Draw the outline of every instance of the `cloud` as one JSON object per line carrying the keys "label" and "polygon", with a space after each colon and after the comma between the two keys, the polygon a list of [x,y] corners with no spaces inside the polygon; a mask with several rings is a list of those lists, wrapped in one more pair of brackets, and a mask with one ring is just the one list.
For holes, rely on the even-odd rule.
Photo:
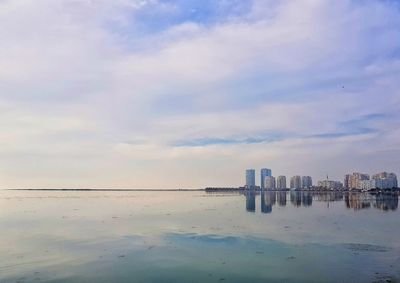
{"label": "cloud", "polygon": [[[303,173],[317,178],[328,174],[340,178],[348,170],[358,169],[364,171],[395,170],[400,164],[393,155],[399,147],[400,101],[398,75],[400,71],[400,7],[397,1],[343,1],[332,3],[324,1],[234,1],[183,1],[129,0],[107,1],[14,1],[0,1],[0,108],[1,112],[0,177],[5,186],[169,186],[239,185],[243,182],[241,174],[245,167],[271,167],[284,174]],[[159,172],[156,178],[152,178],[154,171]]]}

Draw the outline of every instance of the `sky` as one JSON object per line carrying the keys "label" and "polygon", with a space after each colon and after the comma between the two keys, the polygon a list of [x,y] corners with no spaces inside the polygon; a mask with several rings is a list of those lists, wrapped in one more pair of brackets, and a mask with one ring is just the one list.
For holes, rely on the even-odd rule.
{"label": "sky", "polygon": [[245,168],[257,169],[257,182],[260,168],[271,168],[273,175],[311,175],[315,182],[329,175],[330,179],[343,180],[344,174],[357,171],[371,174],[385,170],[400,174],[400,0],[344,0],[336,1],[314,0],[201,0],[0,0],[0,188],[195,188],[209,186],[239,186],[245,183]]}

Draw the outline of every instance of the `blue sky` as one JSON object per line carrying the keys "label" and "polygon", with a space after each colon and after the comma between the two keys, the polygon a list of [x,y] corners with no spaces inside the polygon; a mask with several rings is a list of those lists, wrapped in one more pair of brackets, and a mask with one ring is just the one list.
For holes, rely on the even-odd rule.
{"label": "blue sky", "polygon": [[0,2],[0,128],[0,187],[177,187],[232,186],[243,185],[245,168],[271,168],[274,175],[312,175],[315,181],[327,175],[340,181],[345,173],[356,171],[371,173],[383,170],[399,173],[400,157],[400,1],[324,1],[320,0],[242,1],[237,0],[203,1],[117,0],[113,1],[9,0]]}

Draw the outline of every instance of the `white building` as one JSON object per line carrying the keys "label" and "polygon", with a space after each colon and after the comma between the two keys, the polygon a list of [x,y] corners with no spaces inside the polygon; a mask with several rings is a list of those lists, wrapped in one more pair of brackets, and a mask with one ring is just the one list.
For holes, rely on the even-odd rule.
{"label": "white building", "polygon": [[295,189],[300,189],[302,187],[301,176],[296,175],[296,176],[291,177],[290,182],[290,188]]}
{"label": "white building", "polygon": [[335,189],[339,189],[343,188],[343,184],[339,181],[323,180],[325,181],[319,181],[318,183],[318,187],[322,187],[323,188],[332,190]]}
{"label": "white building", "polygon": [[265,189],[268,190],[272,190],[276,189],[276,184],[275,177],[271,176],[266,176],[265,179]]}
{"label": "white building", "polygon": [[277,189],[281,189],[283,190],[287,188],[286,181],[286,177],[284,176],[278,176],[276,180],[276,185]]}
{"label": "white building", "polygon": [[376,188],[376,183],[374,179],[370,180],[359,180],[358,183],[358,189],[361,190],[370,190]]}

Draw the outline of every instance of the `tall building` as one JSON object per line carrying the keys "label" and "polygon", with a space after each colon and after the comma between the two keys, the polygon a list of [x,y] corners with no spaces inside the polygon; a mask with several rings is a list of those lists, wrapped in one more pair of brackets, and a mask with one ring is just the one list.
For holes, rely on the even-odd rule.
{"label": "tall building", "polygon": [[383,172],[376,174],[372,175],[372,179],[368,174],[366,174],[356,172],[350,175],[345,175],[344,184],[345,188],[352,189],[365,190],[369,190],[377,188],[380,189],[384,189],[397,188],[398,184],[397,182],[397,178],[396,174],[392,173]]}
{"label": "tall building", "polygon": [[266,176],[265,179],[265,189],[268,190],[275,190],[276,188],[276,184],[275,177],[271,176]]}
{"label": "tall building", "polygon": [[247,169],[246,172],[246,187],[249,188],[254,188],[255,186],[255,170],[253,169]]}
{"label": "tall building", "polygon": [[381,189],[387,189],[396,188],[398,187],[398,183],[396,174],[392,173],[382,172],[372,176],[372,180],[376,181],[375,182],[375,187]]}
{"label": "tall building", "polygon": [[302,187],[301,176],[296,175],[296,176],[291,177],[290,182],[290,188],[295,189],[300,189]]}
{"label": "tall building", "polygon": [[307,189],[312,187],[312,180],[311,176],[302,176],[302,187],[303,189]]}
{"label": "tall building", "polygon": [[277,189],[281,189],[282,190],[287,188],[286,183],[286,177],[284,176],[278,176],[276,182],[276,187]]}
{"label": "tall building", "polygon": [[358,185],[357,189],[364,190],[369,190],[373,189],[377,187],[377,183],[375,179],[370,179],[372,180],[360,180],[358,183]]}
{"label": "tall building", "polygon": [[272,172],[271,169],[266,168],[262,168],[260,171],[260,185],[261,189],[264,189],[265,187],[265,178],[268,176],[272,176]]}
{"label": "tall building", "polygon": [[351,176],[350,174],[349,183],[349,189],[361,189],[361,181],[368,180],[370,179],[368,174],[358,173],[359,172],[354,172]]}
{"label": "tall building", "polygon": [[344,178],[344,187],[345,189],[349,189],[350,187],[350,179],[351,175],[350,174],[346,174]]}

